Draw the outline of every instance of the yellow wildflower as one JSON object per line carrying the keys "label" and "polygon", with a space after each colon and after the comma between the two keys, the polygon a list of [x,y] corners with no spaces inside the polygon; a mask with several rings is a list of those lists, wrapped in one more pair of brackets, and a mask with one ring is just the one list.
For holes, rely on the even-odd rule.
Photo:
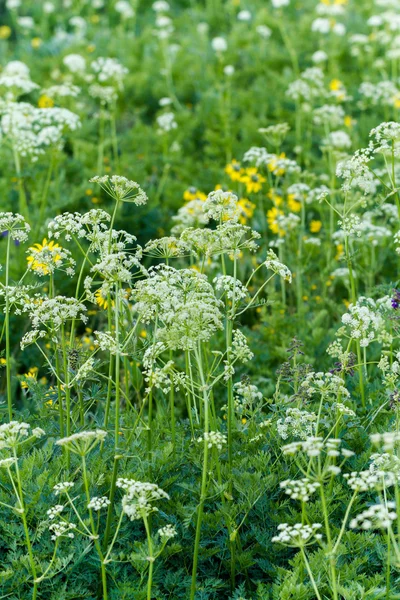
{"label": "yellow wildflower", "polygon": [[54,107],[54,101],[48,96],[44,94],[42,95],[41,95],[38,101],[38,107],[41,108],[50,108]]}
{"label": "yellow wildflower", "polygon": [[38,271],[45,275],[47,275],[50,271],[48,264],[43,262],[43,254],[45,254],[47,260],[56,265],[61,259],[61,255],[57,250],[62,250],[60,246],[53,241],[48,242],[45,237],[40,245],[38,242],[29,248],[30,255],[27,257],[28,267],[34,271]]}
{"label": "yellow wildflower", "polygon": [[226,166],[225,171],[228,175],[232,181],[240,181],[244,171],[239,162],[234,159]]}
{"label": "yellow wildflower", "polygon": [[256,193],[260,191],[262,187],[262,184],[267,180],[263,176],[258,173],[256,168],[252,167],[246,169],[240,180],[241,182],[245,183],[247,193]]}
{"label": "yellow wildflower", "polygon": [[310,232],[313,233],[317,233],[321,230],[322,226],[322,222],[318,220],[312,220],[310,223]]}

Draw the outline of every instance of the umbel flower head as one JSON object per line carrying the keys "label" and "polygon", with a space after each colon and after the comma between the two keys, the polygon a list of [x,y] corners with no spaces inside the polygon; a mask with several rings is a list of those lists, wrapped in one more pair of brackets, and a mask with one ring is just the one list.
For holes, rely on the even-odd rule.
{"label": "umbel flower head", "polygon": [[170,348],[191,349],[197,341],[207,341],[217,329],[222,328],[221,301],[216,298],[212,287],[205,276],[192,269],[178,270],[165,265],[161,265],[149,269],[149,277],[136,283],[131,299],[136,301],[135,309],[142,321],[147,322],[158,320],[158,339],[165,342]]}
{"label": "umbel flower head", "polygon": [[118,201],[128,202],[136,204],[137,206],[146,204],[147,200],[147,196],[137,182],[129,180],[125,177],[116,175],[111,176],[106,175],[102,176],[96,176],[90,179],[90,182],[99,184],[111,197]]}
{"label": "umbel flower head", "polygon": [[24,217],[17,213],[7,212],[0,212],[0,233],[5,232],[9,235],[11,239],[17,242],[23,242],[27,240],[30,229],[29,224],[25,221]]}
{"label": "umbel flower head", "polygon": [[136,520],[145,518],[153,512],[157,512],[158,508],[153,505],[156,502],[163,499],[169,499],[169,495],[155,484],[146,482],[141,482],[130,479],[123,479],[121,478],[117,480],[117,486],[125,491],[122,501],[122,511],[132,520]]}
{"label": "umbel flower head", "polygon": [[48,242],[46,238],[41,243],[37,243],[29,248],[27,260],[29,268],[41,276],[52,274],[56,269],[60,269],[64,267],[68,275],[73,275],[75,262],[72,258],[70,251],[62,248],[52,240]]}
{"label": "umbel flower head", "polygon": [[94,448],[94,447],[105,439],[107,432],[99,429],[92,431],[83,431],[61,439],[56,442],[56,444],[67,448],[72,452],[80,456],[84,456]]}

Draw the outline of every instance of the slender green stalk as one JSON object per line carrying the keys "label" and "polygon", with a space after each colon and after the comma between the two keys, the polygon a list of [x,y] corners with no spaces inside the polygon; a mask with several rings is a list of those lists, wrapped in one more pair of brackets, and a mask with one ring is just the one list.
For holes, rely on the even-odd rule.
{"label": "slender green stalk", "polygon": [[[190,595],[190,600],[194,600],[196,591],[196,584],[198,560],[201,534],[201,528],[205,501],[206,499],[208,467],[208,445],[204,439],[202,479],[201,483],[200,500],[198,505],[196,531],[193,558],[192,577]],[[203,390],[204,414],[204,434],[209,433],[209,402],[203,370],[201,354],[201,349],[199,348],[195,350],[196,358]]]}
{"label": "slender green stalk", "polygon": [[154,566],[155,559],[153,551],[153,546],[151,534],[148,520],[146,515],[144,513],[143,518],[145,527],[148,546],[148,555],[149,567],[147,589],[147,600],[151,600],[152,592],[152,585]]}
{"label": "slender green stalk", "polygon": [[5,283],[6,287],[5,300],[6,300],[5,313],[5,330],[6,352],[6,375],[7,397],[7,403],[9,420],[11,421],[13,416],[12,398],[11,379],[11,362],[10,339],[10,313],[9,290],[9,279],[10,257],[10,247],[11,239],[10,232],[8,232],[7,237],[6,262],[6,279]]}

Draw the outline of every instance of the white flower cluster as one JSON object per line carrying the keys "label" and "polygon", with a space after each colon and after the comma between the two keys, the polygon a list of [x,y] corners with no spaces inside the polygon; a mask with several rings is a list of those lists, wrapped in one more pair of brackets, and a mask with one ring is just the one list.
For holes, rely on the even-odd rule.
{"label": "white flower cluster", "polygon": [[0,449],[14,448],[26,438],[30,435],[30,425],[24,422],[10,421],[11,422],[0,424]]}
{"label": "white flower cluster", "polygon": [[211,432],[206,432],[201,436],[197,440],[198,443],[206,443],[209,449],[214,447],[218,449],[218,450],[222,450],[223,446],[227,443],[227,439],[225,435],[217,431],[209,431]]}
{"label": "white flower cluster", "polygon": [[361,347],[368,347],[370,343],[377,339],[381,339],[385,328],[385,322],[382,315],[385,308],[390,309],[390,298],[386,296],[376,301],[370,298],[360,297],[355,304],[350,304],[346,313],[342,317],[342,322],[346,327],[351,338],[359,340]]}
{"label": "white flower cluster", "polygon": [[64,505],[63,505],[57,504],[59,505],[56,505],[47,510],[47,514],[50,520],[54,520],[64,509],[65,508]]}
{"label": "white flower cluster", "polygon": [[0,88],[6,89],[6,97],[10,99],[15,98],[22,94],[27,94],[40,87],[30,79],[30,71],[27,65],[20,61],[12,61],[6,64],[0,76]]}
{"label": "white flower cluster", "polygon": [[310,102],[315,99],[323,98],[326,96],[326,92],[324,84],[324,75],[322,70],[317,67],[310,67],[300,74],[300,78],[291,83],[286,91],[286,95],[291,99],[297,102]]}
{"label": "white flower cluster", "polygon": [[110,500],[105,496],[101,497],[93,497],[88,504],[87,508],[95,511],[99,511],[104,508],[107,508],[110,504]]}
{"label": "white flower cluster", "polygon": [[304,440],[315,434],[315,425],[317,418],[317,414],[301,410],[297,408],[288,408],[286,411],[286,416],[284,419],[280,418],[277,422],[277,427],[278,433],[282,439],[286,439],[290,436],[299,438]]}
{"label": "white flower cluster", "polygon": [[16,103],[11,102],[0,105],[0,129],[2,133],[9,141],[16,152],[23,157],[28,157],[34,162],[50,148],[55,147],[61,150],[63,142],[63,137],[66,132],[77,130],[80,126],[80,120],[78,116],[65,108],[37,108],[30,104],[23,102]]}
{"label": "white flower cluster", "polygon": [[0,212],[0,232],[7,232],[11,239],[20,242],[24,242],[28,239],[28,235],[30,231],[30,225],[25,221],[24,217],[17,213],[7,212]]}
{"label": "white flower cluster", "polygon": [[74,487],[74,483],[72,482],[64,481],[66,482],[61,482],[57,484],[53,487],[54,494],[57,496],[63,493],[68,493],[69,490],[73,487]]}
{"label": "white flower cluster", "polygon": [[172,112],[165,112],[158,116],[156,120],[158,127],[157,133],[161,135],[165,133],[168,133],[178,128],[175,118],[175,114]]}
{"label": "white flower cluster", "polygon": [[177,270],[166,265],[159,265],[149,269],[149,277],[136,283],[131,298],[136,302],[135,309],[143,322],[159,321],[158,339],[165,342],[171,348],[179,348],[186,349],[191,348],[198,340],[207,341],[217,329],[222,329],[222,316],[220,310],[222,303],[216,298],[212,287],[205,276],[192,269]]}
{"label": "white flower cluster", "polygon": [[322,526],[321,524],[315,523],[310,525],[298,523],[294,525],[290,525],[286,523],[283,523],[278,526],[279,535],[272,537],[272,542],[276,543],[280,543],[287,546],[300,548],[316,542],[322,539],[322,534],[318,533]]}
{"label": "white flower cluster", "polygon": [[142,519],[154,512],[159,510],[154,506],[153,503],[163,499],[169,499],[169,495],[163,490],[155,484],[146,482],[141,482],[130,479],[121,478],[117,480],[117,487],[123,489],[125,493],[122,499],[122,511],[132,520]]}
{"label": "white flower cluster", "polygon": [[228,275],[220,275],[215,277],[213,281],[215,285],[216,290],[223,291],[226,296],[229,300],[235,300],[236,302],[246,297],[248,292],[247,293],[247,289],[238,279]]}
{"label": "white flower cluster", "polygon": [[172,539],[173,538],[177,536],[177,532],[175,527],[172,525],[168,524],[157,531],[157,533],[161,539],[166,540]]}
{"label": "white flower cluster", "polygon": [[56,442],[57,445],[68,448],[72,452],[81,456],[85,455],[99,443],[103,442],[108,432],[98,429],[94,431],[82,431],[61,439]]}
{"label": "white flower cluster", "polygon": [[51,298],[44,299],[39,296],[35,296],[25,308],[29,315],[32,321],[33,329],[38,331],[41,326],[49,327],[52,330],[57,330],[69,320],[80,318],[83,322],[87,321],[85,304],[84,305],[74,298],[69,298],[62,296],[58,296]]}
{"label": "white flower cluster", "polygon": [[298,480],[287,480],[280,482],[280,486],[290,498],[307,502],[312,494],[320,487],[320,482],[312,481],[306,478]]}
{"label": "white flower cluster", "polygon": [[378,490],[393,486],[399,478],[390,471],[386,471],[376,468],[374,469],[348,473],[343,475],[351,489],[359,491],[363,491]]}
{"label": "white flower cluster", "polygon": [[327,458],[336,458],[340,456],[348,458],[354,455],[354,452],[347,449],[340,449],[341,439],[330,438],[325,440],[321,437],[310,437],[303,441],[297,441],[284,446],[282,449],[283,454],[293,456],[299,452],[304,452],[308,457],[312,458],[320,456],[325,451]]}
{"label": "white flower cluster", "polygon": [[315,373],[309,373],[301,384],[302,391],[306,392],[307,396],[310,397],[314,394],[318,394],[325,397],[336,397],[341,396],[345,398],[350,397],[350,393],[345,386],[342,378],[330,372],[319,372]]}
{"label": "white flower cluster", "polygon": [[375,445],[382,445],[384,452],[391,452],[399,445],[400,441],[400,432],[393,431],[391,432],[375,433],[370,436],[371,443]]}
{"label": "white flower cluster", "polygon": [[394,502],[388,501],[386,505],[380,504],[371,505],[370,507],[351,520],[349,526],[353,529],[360,528],[364,530],[377,529],[390,529],[393,523],[397,518],[396,507]]}
{"label": "white flower cluster", "polygon": [[49,527],[49,531],[52,533],[51,538],[54,542],[55,541],[60,538],[64,537],[68,538],[73,539],[75,536],[73,532],[76,528],[76,525],[73,523],[69,523],[62,521],[57,523],[52,523]]}
{"label": "white flower cluster", "polygon": [[292,274],[288,267],[282,263],[274,252],[271,248],[267,253],[267,258],[264,264],[269,269],[280,276],[285,280],[291,283],[292,279]]}
{"label": "white flower cluster", "polygon": [[142,189],[137,182],[130,180],[125,177],[117,175],[108,176],[107,174],[103,176],[95,176],[90,179],[90,182],[99,184],[109,195],[115,199],[136,204],[137,206],[146,204],[148,198],[146,194]]}

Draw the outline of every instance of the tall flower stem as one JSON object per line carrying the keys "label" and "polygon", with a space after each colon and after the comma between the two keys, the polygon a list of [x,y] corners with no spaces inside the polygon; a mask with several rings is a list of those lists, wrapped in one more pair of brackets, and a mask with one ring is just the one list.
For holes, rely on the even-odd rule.
{"label": "tall flower stem", "polygon": [[152,590],[152,585],[154,566],[155,558],[154,558],[152,538],[151,535],[149,523],[146,514],[143,515],[143,520],[146,532],[148,547],[148,555],[149,567],[147,589],[147,600],[151,600]]}
{"label": "tall flower stem", "polygon": [[[89,508],[89,517],[92,536],[96,550],[98,554],[101,566],[101,575],[103,595],[103,600],[108,600],[107,585],[106,569],[105,564],[103,553],[100,545],[98,533],[96,527],[93,516],[92,508]],[[91,499],[90,496],[85,456],[83,454],[82,459],[82,471],[85,491],[87,503],[89,504]]]}
{"label": "tall flower stem", "polygon": [[[194,600],[196,591],[196,581],[199,549],[200,543],[202,521],[207,489],[208,459],[208,445],[205,438],[204,440],[203,459],[203,464],[200,497],[197,514],[197,519],[195,541],[193,558],[192,577],[190,595],[190,600]],[[204,434],[209,433],[209,402],[207,388],[203,370],[201,352],[201,348],[196,348],[195,353],[203,392],[204,412]]]}
{"label": "tall flower stem", "polygon": [[[62,355],[63,359],[63,366],[65,386],[66,410],[66,433],[67,437],[71,435],[71,392],[69,384],[69,370],[65,329],[63,325],[61,328]],[[67,462],[67,469],[71,468],[70,467],[70,452],[67,446],[66,458]]]}
{"label": "tall flower stem", "polygon": [[7,397],[8,415],[11,422],[13,414],[12,401],[11,376],[11,362],[10,339],[10,314],[9,291],[9,283],[10,249],[11,237],[9,231],[7,237],[6,262],[6,279],[5,283],[6,287],[5,301],[6,299],[5,314],[5,330],[6,352],[6,375]]}
{"label": "tall flower stem", "polygon": [[[20,512],[22,520],[26,543],[27,547],[30,566],[32,573],[34,584],[32,595],[32,600],[36,600],[37,596],[38,587],[37,576],[37,572],[33,554],[28,525],[26,515],[25,502],[24,504],[22,485],[21,477],[19,469],[18,460],[17,454],[15,448],[13,448],[13,453],[15,461],[15,467],[17,483],[18,497],[18,501],[20,508]],[[8,472],[13,482],[11,471]]]}

